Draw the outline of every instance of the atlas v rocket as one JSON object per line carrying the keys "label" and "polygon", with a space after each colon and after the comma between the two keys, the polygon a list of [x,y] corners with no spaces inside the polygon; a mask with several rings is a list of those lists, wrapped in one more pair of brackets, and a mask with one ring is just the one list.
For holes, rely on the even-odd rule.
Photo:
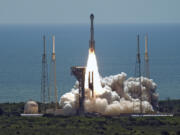
{"label": "atlas v rocket", "polygon": [[[91,23],[90,32],[91,34],[90,35],[89,48],[91,52],[94,52],[95,51],[95,47],[94,32],[94,25],[93,27],[94,23],[93,25],[94,17],[94,16],[92,13],[90,16]],[[94,72],[92,71],[93,72],[89,72],[88,75],[88,86],[92,91],[92,96],[94,99]]]}
{"label": "atlas v rocket", "polygon": [[94,25],[93,27],[94,23],[93,25],[94,17],[94,16],[92,13],[90,16],[91,24],[90,33],[91,31],[89,45],[89,50],[90,48],[91,52],[95,51],[95,47],[94,34]]}

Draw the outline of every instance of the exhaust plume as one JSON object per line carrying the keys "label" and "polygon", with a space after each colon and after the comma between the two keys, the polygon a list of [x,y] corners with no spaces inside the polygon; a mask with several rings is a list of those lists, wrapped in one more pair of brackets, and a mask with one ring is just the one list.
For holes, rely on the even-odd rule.
{"label": "exhaust plume", "polygon": [[[92,99],[86,98],[84,103],[85,111],[87,112],[94,113],[98,113],[104,115],[119,115],[123,113],[140,113],[140,86],[142,90],[142,109],[143,113],[152,113],[157,110],[158,104],[158,95],[156,92],[156,88],[157,86],[155,82],[154,83],[152,79],[144,78],[146,77],[141,77],[141,87],[139,82],[139,78],[135,78],[131,77],[127,79],[125,78],[127,77],[126,73],[122,72],[121,74],[113,75],[112,75],[108,77],[101,78],[100,82],[102,87],[102,92]],[[60,106],[62,107],[64,115],[75,115],[78,109],[78,104],[79,100],[78,95],[79,90],[78,87],[78,82],[76,82],[74,86],[70,92],[66,93],[61,97],[60,102]]]}

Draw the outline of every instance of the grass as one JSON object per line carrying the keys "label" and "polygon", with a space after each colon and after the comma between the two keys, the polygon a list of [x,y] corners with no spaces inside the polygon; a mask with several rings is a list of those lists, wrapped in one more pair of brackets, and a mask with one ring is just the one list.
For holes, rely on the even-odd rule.
{"label": "grass", "polygon": [[147,135],[161,135],[165,134],[174,135],[179,135],[180,133],[180,117],[178,116],[172,117],[153,117],[143,118],[121,117],[112,118],[108,117],[82,117],[78,116],[66,117],[41,117],[35,118],[31,117],[9,116],[4,115],[0,117],[0,135],[12,135],[16,134],[29,135],[49,135],[53,134],[60,135],[101,135],[99,134],[106,135],[142,135],[140,134]]}
{"label": "grass", "polygon": [[58,135],[180,135],[180,119],[179,112],[180,100],[169,101],[161,101],[159,104],[161,110],[164,110],[173,112],[177,115],[173,117],[143,117],[145,118],[140,117],[136,118],[128,117],[108,117],[100,116],[102,117],[88,116],[72,116],[68,117],[62,116],[56,116],[32,117],[22,117],[18,115],[23,112],[24,103],[4,103],[0,104],[0,135]]}

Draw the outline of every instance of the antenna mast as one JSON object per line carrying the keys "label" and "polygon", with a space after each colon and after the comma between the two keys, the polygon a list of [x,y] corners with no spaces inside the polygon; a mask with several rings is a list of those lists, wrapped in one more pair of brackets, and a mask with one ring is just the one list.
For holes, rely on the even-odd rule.
{"label": "antenna mast", "polygon": [[51,61],[51,65],[50,80],[50,86],[49,90],[51,94],[51,89],[55,88],[54,89],[54,92],[52,91],[54,93],[54,97],[53,100],[55,104],[55,109],[59,108],[58,107],[58,100],[57,93],[56,78],[56,64],[55,49],[55,37],[53,34],[52,38],[53,42],[53,48]]}
{"label": "antenna mast", "polygon": [[148,50],[148,36],[146,33],[145,40],[145,60],[144,58],[145,62],[145,77],[150,78],[149,64]]}
{"label": "antenna mast", "polygon": [[43,38],[43,47],[44,51],[43,49],[42,60],[42,69],[41,84],[41,101],[45,106],[45,104],[47,101],[48,95],[49,97],[48,88],[48,69],[47,69],[48,67],[47,62],[46,47],[46,40],[44,35]]}
{"label": "antenna mast", "polygon": [[139,77],[140,91],[140,112],[142,115],[142,96],[141,81],[141,65],[140,52],[139,37],[139,35],[137,35],[137,54],[136,58],[135,73],[135,77]]}

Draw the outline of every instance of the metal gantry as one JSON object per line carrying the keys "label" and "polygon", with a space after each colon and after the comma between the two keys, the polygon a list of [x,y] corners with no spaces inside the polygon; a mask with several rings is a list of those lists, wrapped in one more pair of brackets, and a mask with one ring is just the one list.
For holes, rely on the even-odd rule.
{"label": "metal gantry", "polygon": [[85,93],[84,82],[85,84],[85,73],[86,69],[85,67],[81,67],[73,66],[75,67],[71,67],[71,74],[75,76],[79,83],[79,108],[77,113],[80,115],[84,115],[85,110],[84,107]]}

